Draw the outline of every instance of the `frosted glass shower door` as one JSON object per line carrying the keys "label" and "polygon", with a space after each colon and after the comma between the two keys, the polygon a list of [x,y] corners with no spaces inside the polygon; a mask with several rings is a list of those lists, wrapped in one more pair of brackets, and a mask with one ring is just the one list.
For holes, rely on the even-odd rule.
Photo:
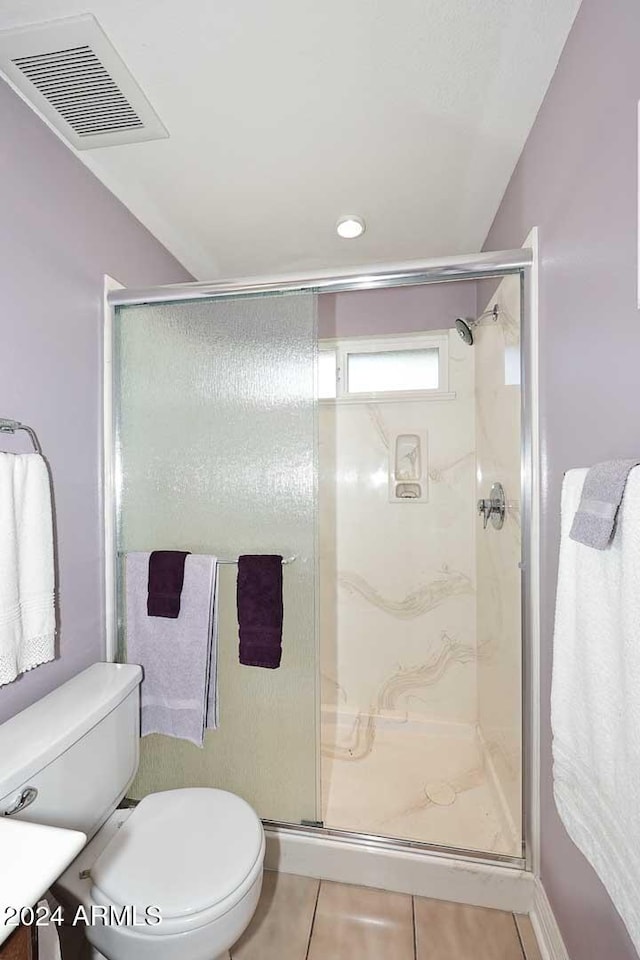
{"label": "frosted glass shower door", "polygon": [[[262,818],[292,822],[317,819],[315,547],[316,502],[315,295],[298,293],[122,307],[116,313],[115,352],[120,497],[118,551],[180,549],[232,559],[243,553],[276,553],[297,558],[284,567],[284,626],[282,666],[276,670],[242,666],[238,660],[238,632],[236,614],[236,566],[220,567],[219,620],[220,728],[207,732],[204,749],[157,734],[142,739],[140,769],[130,794],[138,798],[152,791],[188,786],[215,786],[236,792],[252,804]],[[121,624],[121,654],[126,658],[126,628]],[[122,576],[119,609],[122,621]]]}

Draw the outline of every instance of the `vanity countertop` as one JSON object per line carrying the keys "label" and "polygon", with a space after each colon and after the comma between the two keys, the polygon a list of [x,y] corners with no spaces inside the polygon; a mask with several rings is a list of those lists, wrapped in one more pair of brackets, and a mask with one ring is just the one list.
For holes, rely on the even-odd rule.
{"label": "vanity countertop", "polygon": [[14,931],[15,926],[7,926],[7,907],[33,907],[76,856],[86,843],[86,836],[81,832],[0,817],[0,945]]}

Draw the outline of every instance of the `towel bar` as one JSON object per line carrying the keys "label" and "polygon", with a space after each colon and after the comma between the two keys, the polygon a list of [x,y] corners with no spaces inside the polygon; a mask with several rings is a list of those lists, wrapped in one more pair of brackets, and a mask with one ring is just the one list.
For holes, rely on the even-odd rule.
{"label": "towel bar", "polygon": [[[233,564],[237,564],[239,558],[229,558],[227,559],[218,559],[216,563],[226,565]],[[282,559],[282,565],[287,565],[291,564],[297,560],[297,555],[292,555]],[[122,551],[119,551],[117,556],[122,557],[126,556],[126,552]]]}
{"label": "towel bar", "polygon": [[[282,565],[287,565],[293,563],[297,559],[297,555],[293,555],[282,559]],[[235,558],[233,559],[218,559],[218,564],[237,564],[239,558]]]}
{"label": "towel bar", "polygon": [[42,451],[35,431],[29,426],[16,421],[3,418],[0,418],[0,433],[14,433],[19,430],[25,431],[30,436],[35,452],[42,455]]}

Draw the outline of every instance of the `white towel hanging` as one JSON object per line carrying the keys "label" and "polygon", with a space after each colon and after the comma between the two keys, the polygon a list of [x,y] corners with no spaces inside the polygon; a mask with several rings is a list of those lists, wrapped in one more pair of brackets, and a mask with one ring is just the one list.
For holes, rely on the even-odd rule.
{"label": "white towel hanging", "polygon": [[562,498],[562,528],[555,626],[552,701],[554,791],[557,808],[571,838],[595,868],[625,923],[636,948],[640,953],[640,861],[636,853],[640,848],[640,686],[640,468],[633,469],[629,476],[619,515],[616,536],[606,550],[596,550],[570,539],[569,533],[580,498],[587,470],[570,470],[565,477]]}
{"label": "white towel hanging", "polygon": [[127,661],[141,665],[145,671],[141,690],[141,735],[159,733],[188,740],[198,746],[203,746],[205,729],[216,729],[218,725],[217,666],[217,559],[211,556],[190,554],[186,557],[179,618],[150,617],[147,612],[148,576],[150,553],[131,552],[126,555],[126,593]]}
{"label": "white towel hanging", "polygon": [[8,683],[24,672],[54,658],[55,628],[53,531],[50,482],[46,464],[40,454],[16,454],[0,453],[0,685]]}

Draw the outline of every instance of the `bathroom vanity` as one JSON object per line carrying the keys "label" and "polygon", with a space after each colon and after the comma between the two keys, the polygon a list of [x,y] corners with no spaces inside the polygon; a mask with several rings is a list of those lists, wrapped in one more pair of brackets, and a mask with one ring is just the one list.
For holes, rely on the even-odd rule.
{"label": "bathroom vanity", "polygon": [[29,910],[46,892],[50,886],[65,869],[87,842],[83,832],[12,819],[7,816],[0,816],[0,960],[24,960],[37,957],[30,926],[15,926],[9,908]]}
{"label": "bathroom vanity", "polygon": [[0,960],[37,960],[38,956],[37,941],[37,932],[35,927],[21,926],[13,932],[0,948]]}

